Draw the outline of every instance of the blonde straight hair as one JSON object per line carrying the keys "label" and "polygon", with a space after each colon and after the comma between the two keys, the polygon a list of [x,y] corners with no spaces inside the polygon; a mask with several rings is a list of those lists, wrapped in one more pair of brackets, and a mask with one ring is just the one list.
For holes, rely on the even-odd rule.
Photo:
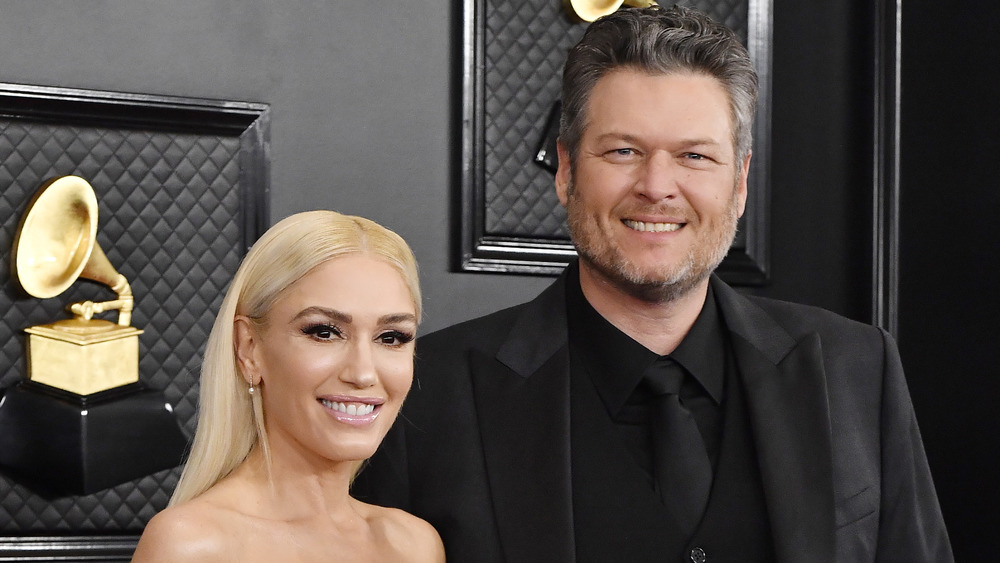
{"label": "blonde straight hair", "polygon": [[421,299],[416,262],[411,250],[400,236],[368,219],[321,210],[300,213],[287,217],[270,228],[253,246],[241,264],[228,290],[207,342],[201,375],[198,424],[191,450],[177,487],[170,500],[170,506],[197,497],[233,471],[249,454],[255,446],[260,446],[269,475],[271,463],[260,393],[249,394],[247,383],[239,369],[234,346],[234,322],[236,315],[244,315],[263,324],[272,306],[285,290],[320,264],[338,257],[359,253],[382,260],[398,271],[408,288],[419,320],[421,315]]}

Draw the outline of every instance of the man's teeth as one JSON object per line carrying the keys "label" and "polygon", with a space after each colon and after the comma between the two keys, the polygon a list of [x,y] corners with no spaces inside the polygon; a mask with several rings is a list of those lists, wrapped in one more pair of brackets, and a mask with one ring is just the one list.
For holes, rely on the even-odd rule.
{"label": "man's teeth", "polygon": [[339,402],[335,402],[321,399],[321,403],[325,406],[334,410],[350,415],[359,415],[364,416],[372,413],[376,405],[366,404],[350,404]]}
{"label": "man's teeth", "polygon": [[679,230],[683,224],[679,223],[660,223],[636,221],[627,219],[623,221],[625,225],[634,230],[644,232],[670,232]]}

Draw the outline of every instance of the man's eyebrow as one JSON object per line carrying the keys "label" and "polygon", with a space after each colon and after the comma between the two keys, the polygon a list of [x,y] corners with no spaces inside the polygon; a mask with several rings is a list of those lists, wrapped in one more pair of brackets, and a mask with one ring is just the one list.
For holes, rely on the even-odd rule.
{"label": "man's eyebrow", "polygon": [[680,142],[681,145],[686,146],[703,146],[707,145],[712,146],[722,146],[723,143],[711,138],[694,138],[692,139],[687,139]]}
{"label": "man's eyebrow", "polygon": [[596,140],[600,142],[608,140],[619,140],[631,143],[639,142],[639,138],[633,135],[614,131],[603,133],[597,136]]}
{"label": "man's eyebrow", "polygon": [[[612,131],[597,136],[597,141],[616,140],[620,140],[629,143],[637,143],[641,141],[641,138],[631,134]],[[724,143],[711,138],[692,138],[688,139],[681,139],[675,143],[683,147],[702,146],[720,146]]]}

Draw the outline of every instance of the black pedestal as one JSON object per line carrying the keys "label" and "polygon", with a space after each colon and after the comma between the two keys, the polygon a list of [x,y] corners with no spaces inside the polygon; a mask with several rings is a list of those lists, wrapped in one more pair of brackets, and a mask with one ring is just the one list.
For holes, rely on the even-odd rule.
{"label": "black pedestal", "polygon": [[27,485],[55,494],[88,494],[180,464],[187,444],[187,440],[162,392],[146,388],[137,383],[86,396],[78,395],[26,380],[8,389],[0,401],[0,466]]}

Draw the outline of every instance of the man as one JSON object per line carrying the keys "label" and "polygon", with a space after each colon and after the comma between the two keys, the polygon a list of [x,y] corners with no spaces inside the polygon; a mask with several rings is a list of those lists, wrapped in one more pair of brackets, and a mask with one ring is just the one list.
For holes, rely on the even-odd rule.
{"label": "man", "polygon": [[845,561],[950,561],[952,557],[895,345],[885,332],[815,308],[742,296],[712,274],[730,247],[745,204],[757,80],[746,52],[730,31],[690,9],[623,9],[592,24],[565,64],[557,188],[580,259],[534,301],[422,337],[419,344],[416,382],[398,423],[356,485],[357,496],[408,510],[437,526],[452,561]]}

